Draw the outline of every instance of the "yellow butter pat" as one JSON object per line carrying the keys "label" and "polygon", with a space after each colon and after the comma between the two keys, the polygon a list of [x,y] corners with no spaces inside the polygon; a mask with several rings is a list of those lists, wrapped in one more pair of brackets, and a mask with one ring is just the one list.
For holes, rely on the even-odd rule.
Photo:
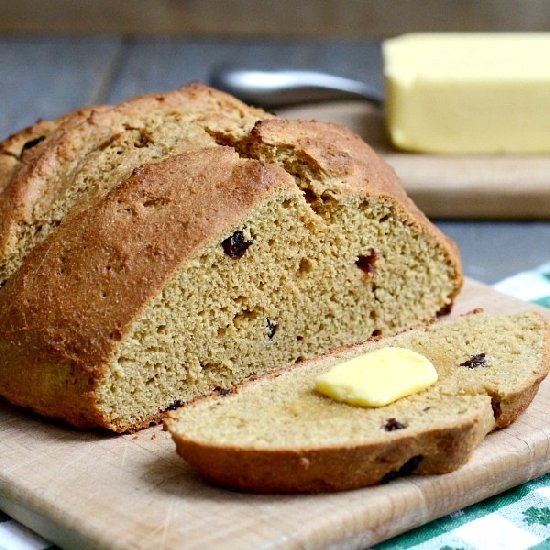
{"label": "yellow butter pat", "polygon": [[397,147],[410,151],[459,154],[476,153],[550,153],[550,33],[423,33],[406,35],[388,40],[383,45],[386,94],[386,125],[391,140]]}
{"label": "yellow butter pat", "polygon": [[408,349],[396,347],[387,347],[367,353],[336,365],[327,372],[318,376],[316,380],[316,388],[319,392],[336,400],[359,406],[370,407],[380,407],[388,404],[400,398],[417,393],[435,383],[438,377],[436,370],[432,364],[425,356]]}

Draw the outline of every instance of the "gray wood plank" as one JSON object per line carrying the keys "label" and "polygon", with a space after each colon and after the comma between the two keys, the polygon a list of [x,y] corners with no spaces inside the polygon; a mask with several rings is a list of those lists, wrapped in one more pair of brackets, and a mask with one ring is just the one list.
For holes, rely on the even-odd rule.
{"label": "gray wood plank", "polygon": [[123,49],[122,40],[115,38],[58,38],[54,39],[3,37],[0,40],[0,140],[41,118],[48,119],[85,105],[103,101],[105,93],[104,88],[109,85],[111,74]]}
{"label": "gray wood plank", "polygon": [[449,221],[435,220],[437,225],[450,237],[456,241],[461,252],[464,270],[467,275],[487,284],[493,284],[504,278],[536,267],[550,261],[550,222],[526,221],[511,222],[505,221],[492,222],[484,221]]}

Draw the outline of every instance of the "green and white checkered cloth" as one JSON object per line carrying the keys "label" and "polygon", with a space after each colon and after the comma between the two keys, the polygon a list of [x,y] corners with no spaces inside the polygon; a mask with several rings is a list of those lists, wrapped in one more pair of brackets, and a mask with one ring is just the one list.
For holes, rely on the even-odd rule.
{"label": "green and white checkered cloth", "polygon": [[525,550],[550,550],[550,473],[537,479],[439,519],[375,546],[375,550]]}
{"label": "green and white checkered cloth", "polygon": [[[530,482],[412,530],[400,536],[375,546],[375,550],[399,550],[403,549],[428,550],[550,550],[550,473]],[[495,285],[495,289],[506,294],[550,308],[550,262],[534,270],[508,278]],[[0,550],[42,550],[56,548],[53,546],[0,511]]]}

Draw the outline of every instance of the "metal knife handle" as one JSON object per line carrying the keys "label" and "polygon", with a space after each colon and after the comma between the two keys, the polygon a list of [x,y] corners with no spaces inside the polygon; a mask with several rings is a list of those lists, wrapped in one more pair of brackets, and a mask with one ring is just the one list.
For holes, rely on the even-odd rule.
{"label": "metal knife handle", "polygon": [[271,71],[230,68],[222,68],[213,72],[210,79],[210,84],[214,87],[225,91],[250,104],[268,108],[274,108],[288,106],[294,104],[333,100],[354,99],[366,100],[376,105],[382,104],[383,100],[382,92],[364,82],[344,77],[314,71],[290,70],[275,70]]}

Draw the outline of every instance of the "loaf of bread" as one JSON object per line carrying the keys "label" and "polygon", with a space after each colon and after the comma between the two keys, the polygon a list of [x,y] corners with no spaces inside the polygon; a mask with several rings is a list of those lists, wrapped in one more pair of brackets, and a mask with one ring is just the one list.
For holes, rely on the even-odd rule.
{"label": "loaf of bread", "polygon": [[[508,425],[527,407],[550,368],[550,323],[537,313],[491,317],[481,314],[433,324],[427,328],[409,331],[392,338],[345,348],[304,363],[277,376],[272,375],[244,385],[225,397],[203,399],[175,413],[165,421],[176,443],[178,453],[212,483],[231,488],[262,493],[308,493],[346,490],[387,481],[410,473],[433,474],[449,472],[463,465],[488,432]],[[315,378],[335,364],[365,352],[389,345],[411,349],[429,358],[440,376],[435,386],[381,408],[364,408],[340,403],[315,391]]]}
{"label": "loaf of bread", "polygon": [[[160,420],[165,411],[211,392],[227,390],[243,380],[303,360],[330,349],[426,322],[449,308],[463,281],[456,247],[427,220],[405,194],[394,173],[361,139],[342,127],[314,122],[282,120],[197,83],[166,94],[140,97],[117,105],[86,109],[33,129],[30,136],[14,136],[10,147],[16,163],[2,173],[7,181],[0,197],[0,337],[0,394],[12,402],[83,427],[99,426],[118,431],[135,430]],[[22,150],[13,152],[15,141]]]}

